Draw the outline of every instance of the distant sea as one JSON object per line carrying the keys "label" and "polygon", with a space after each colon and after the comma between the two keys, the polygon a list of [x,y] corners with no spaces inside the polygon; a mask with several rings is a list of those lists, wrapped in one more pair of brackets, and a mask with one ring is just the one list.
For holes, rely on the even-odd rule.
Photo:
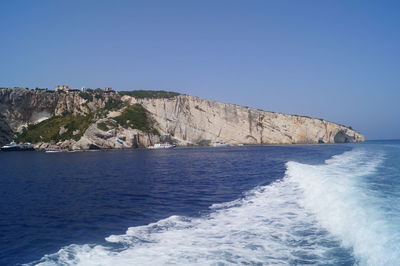
{"label": "distant sea", "polygon": [[284,265],[312,264],[321,265],[400,265],[400,141],[371,141],[367,143],[331,145],[252,146],[217,148],[178,148],[170,150],[138,150],[61,153],[27,152],[0,152],[0,265],[167,265],[263,265],[267,264]]}

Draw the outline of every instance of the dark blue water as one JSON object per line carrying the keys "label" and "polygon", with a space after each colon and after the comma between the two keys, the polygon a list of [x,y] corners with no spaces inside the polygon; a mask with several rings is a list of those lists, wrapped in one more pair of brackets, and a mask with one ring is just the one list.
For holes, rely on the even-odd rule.
{"label": "dark blue water", "polygon": [[[341,232],[335,232],[329,223],[324,224],[325,215],[308,201],[313,194],[301,185],[293,186],[296,175],[289,172],[300,169],[306,173],[314,165],[325,165],[325,160],[339,154],[350,153],[348,160],[352,158],[354,150],[361,148],[382,152],[382,144],[371,145],[326,145],[207,148],[183,148],[159,151],[142,150],[64,153],[19,152],[9,153],[0,153],[1,172],[0,177],[0,265],[12,265],[37,261],[46,265],[68,264],[95,265],[162,264],[171,263],[171,257],[176,264],[253,263],[284,261],[291,263],[338,262],[344,266],[361,262],[351,243],[342,243]],[[267,256],[270,248],[276,253],[283,248],[289,250],[275,258]],[[219,243],[212,249],[199,253],[199,248],[210,248],[214,243]],[[327,169],[318,167],[310,176],[318,170],[323,177]],[[304,190],[304,199],[299,199],[299,189]],[[153,257],[152,251],[167,255]],[[313,186],[320,185],[318,180],[311,180]],[[330,169],[335,163],[340,164],[335,161],[325,167]],[[88,261],[84,260],[88,253],[92,258]],[[220,236],[214,234],[230,229]],[[186,245],[187,250],[177,252]],[[288,161],[298,163],[288,166]],[[290,231],[290,236],[281,236]],[[220,244],[217,239],[225,239]],[[395,142],[389,145],[400,146]]]}

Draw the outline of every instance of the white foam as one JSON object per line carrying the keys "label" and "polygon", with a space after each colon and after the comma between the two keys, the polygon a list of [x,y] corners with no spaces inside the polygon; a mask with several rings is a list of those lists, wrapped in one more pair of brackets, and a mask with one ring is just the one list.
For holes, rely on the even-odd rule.
{"label": "white foam", "polygon": [[[352,248],[360,264],[375,265],[389,265],[393,262],[400,261],[399,253],[394,249],[390,226],[380,217],[380,213],[370,201],[371,197],[363,186],[362,178],[374,172],[383,157],[378,155],[370,156],[362,150],[355,150],[332,158],[323,165],[314,166],[292,162],[287,163],[287,170],[285,178],[270,185],[253,189],[244,198],[235,201],[211,206],[211,214],[198,218],[173,216],[149,225],[129,228],[124,235],[113,235],[106,238],[107,242],[122,244],[122,248],[98,245],[71,245],[62,249],[55,254],[44,256],[38,265],[164,265],[168,264],[189,265],[274,264],[278,265],[299,264],[318,264],[347,265],[356,263],[351,255]],[[340,247],[341,241],[348,249]]]}
{"label": "white foam", "polygon": [[381,202],[373,190],[369,189],[365,178],[374,175],[378,166],[383,160],[383,153],[369,153],[365,150],[359,149],[335,156],[323,165],[309,165],[292,162],[287,163],[287,182],[296,182],[303,191],[304,196],[300,199],[300,204],[315,213],[318,221],[322,226],[341,239],[344,245],[352,248],[361,265],[397,265],[400,261],[400,252],[398,245],[400,238],[398,229],[389,224],[383,213],[379,208]]}
{"label": "white foam", "polygon": [[298,188],[291,183],[280,181],[271,185],[252,190],[245,198],[224,204],[213,205],[211,214],[205,217],[195,218],[173,216],[149,225],[129,228],[125,235],[110,235],[106,240],[110,242],[123,244],[124,248],[117,250],[104,246],[72,245],[62,249],[56,254],[46,256],[41,260],[40,265],[157,265],[173,264],[180,265],[219,265],[242,264],[263,264],[268,263],[277,265],[303,263],[333,263],[337,261],[329,254],[338,250],[338,242],[322,229],[317,226],[312,214],[303,209],[298,203],[300,195]]}

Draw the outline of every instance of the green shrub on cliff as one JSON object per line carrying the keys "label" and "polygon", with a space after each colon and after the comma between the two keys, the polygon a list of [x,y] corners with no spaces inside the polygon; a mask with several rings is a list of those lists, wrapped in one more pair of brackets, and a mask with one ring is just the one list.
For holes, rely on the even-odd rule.
{"label": "green shrub on cliff", "polygon": [[104,122],[99,123],[97,124],[97,128],[103,131],[108,131],[109,129],[106,123]]}
{"label": "green shrub on cliff", "polygon": [[174,92],[165,91],[141,90],[136,90],[132,91],[123,91],[117,92],[120,94],[118,95],[125,96],[123,95],[131,96],[137,98],[172,98],[177,96],[181,94],[180,93]]}
{"label": "green shrub on cliff", "polygon": [[[88,127],[92,122],[92,115],[85,115],[87,116],[79,115],[68,114],[61,116],[56,116],[43,121],[37,124],[30,125],[26,128],[17,136],[16,140],[19,142],[29,142],[33,143],[42,142],[49,142],[53,141],[56,142],[70,139],[79,140]],[[63,126],[66,129],[60,135],[60,130]]]}
{"label": "green shrub on cliff", "polygon": [[109,121],[104,121],[106,122],[101,122],[97,123],[97,128],[103,131],[107,131],[111,129],[113,129],[117,126],[115,122]]}
{"label": "green shrub on cliff", "polygon": [[106,101],[104,109],[108,111],[117,110],[123,107],[124,105],[123,101],[118,97],[116,98],[110,98]]}
{"label": "green shrub on cliff", "polygon": [[94,97],[97,99],[105,100],[104,99],[104,97],[102,92],[99,92],[95,93]]}
{"label": "green shrub on cliff", "polygon": [[93,102],[93,96],[91,92],[87,92],[88,91],[84,92],[79,92],[79,96],[87,101],[91,102],[92,100]]}
{"label": "green shrub on cliff", "polygon": [[155,123],[148,112],[144,107],[139,104],[134,104],[136,105],[128,106],[122,113],[122,114],[114,118],[118,124],[126,128],[130,127],[131,128],[138,129],[144,132],[155,134],[160,134],[154,126]]}

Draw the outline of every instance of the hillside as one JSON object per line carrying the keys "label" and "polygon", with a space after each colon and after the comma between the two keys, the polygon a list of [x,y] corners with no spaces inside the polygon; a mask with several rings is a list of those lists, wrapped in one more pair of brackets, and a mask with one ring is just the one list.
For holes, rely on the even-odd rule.
{"label": "hillside", "polygon": [[146,147],[158,141],[169,141],[181,145],[208,145],[219,140],[232,144],[294,144],[317,143],[335,143],[364,141],[364,136],[348,127],[323,120],[314,118],[263,111],[231,104],[227,104],[172,92],[152,91],[108,92],[99,90],[62,92],[42,90],[13,89],[3,88],[0,92],[0,139],[1,145],[15,138],[18,142],[30,142],[40,149],[74,149],[121,148]]}

